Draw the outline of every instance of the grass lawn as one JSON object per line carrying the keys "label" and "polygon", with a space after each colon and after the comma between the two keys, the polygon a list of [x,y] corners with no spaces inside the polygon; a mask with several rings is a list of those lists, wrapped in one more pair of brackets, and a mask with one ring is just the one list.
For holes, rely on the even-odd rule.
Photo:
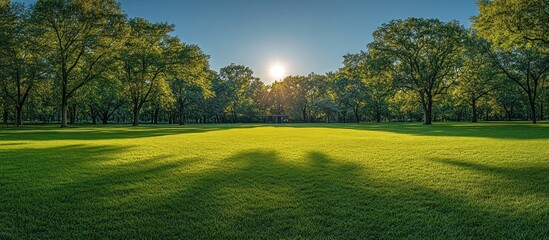
{"label": "grass lawn", "polygon": [[99,239],[170,238],[203,239],[284,238],[356,238],[549,239],[549,124],[503,123],[437,123],[432,126],[413,124],[363,124],[227,125],[147,126],[135,128],[123,126],[58,128],[51,126],[0,129],[0,239],[67,239],[88,238]]}

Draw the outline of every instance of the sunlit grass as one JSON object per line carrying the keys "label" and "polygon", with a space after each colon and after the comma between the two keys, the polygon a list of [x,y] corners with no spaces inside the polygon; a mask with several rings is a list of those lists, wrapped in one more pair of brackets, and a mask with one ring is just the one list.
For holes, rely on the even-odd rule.
{"label": "sunlit grass", "polygon": [[549,125],[490,123],[476,124],[456,123],[425,126],[413,124],[349,125],[207,125],[144,127],[80,127],[68,129],[49,127],[33,127],[0,130],[0,239],[41,238],[64,239],[85,238],[329,238],[520,238],[543,239],[549,236]]}

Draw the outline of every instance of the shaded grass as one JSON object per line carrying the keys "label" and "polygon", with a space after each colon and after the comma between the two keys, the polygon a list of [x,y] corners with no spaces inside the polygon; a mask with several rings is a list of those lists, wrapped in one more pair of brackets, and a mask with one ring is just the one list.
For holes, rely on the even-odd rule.
{"label": "shaded grass", "polygon": [[499,124],[439,124],[432,126],[408,124],[356,125],[216,125],[177,127],[170,126],[134,128],[119,127],[83,127],[65,130],[38,127],[34,128],[0,130],[0,239],[37,238],[48,239],[103,238],[113,239],[130,238],[229,238],[233,239],[246,238],[445,238],[466,239],[477,238],[548,239],[549,233],[549,125]]}

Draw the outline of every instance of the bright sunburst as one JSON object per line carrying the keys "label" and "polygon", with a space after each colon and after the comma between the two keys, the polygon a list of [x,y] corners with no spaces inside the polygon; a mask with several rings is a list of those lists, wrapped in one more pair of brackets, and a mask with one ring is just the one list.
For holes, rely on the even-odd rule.
{"label": "bright sunburst", "polygon": [[273,65],[270,69],[271,76],[275,78],[276,79],[280,79],[284,77],[286,73],[284,66],[277,64],[278,65]]}

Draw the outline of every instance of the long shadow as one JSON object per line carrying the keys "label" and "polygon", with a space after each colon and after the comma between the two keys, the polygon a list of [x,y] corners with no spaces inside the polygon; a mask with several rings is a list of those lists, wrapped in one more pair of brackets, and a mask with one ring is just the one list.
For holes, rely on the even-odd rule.
{"label": "long shadow", "polygon": [[[38,141],[61,140],[96,140],[119,139],[130,139],[172,135],[211,132],[234,129],[255,128],[259,127],[312,128],[344,129],[388,132],[419,136],[464,137],[474,137],[498,139],[528,140],[539,139],[549,139],[549,124],[541,123],[536,125],[524,123],[503,123],[436,123],[431,126],[426,126],[416,123],[394,123],[372,124],[222,124],[192,125],[180,126],[168,125],[146,126],[135,128],[124,126],[100,126],[76,127],[68,129],[60,129],[56,127],[33,126],[21,128],[0,129],[0,141],[22,141],[29,140]],[[9,143],[0,143],[4,145]]]}
{"label": "long shadow", "polygon": [[[172,211],[161,213],[163,222],[175,233],[184,235],[171,235],[161,231],[154,233],[167,238],[175,236],[230,239],[251,238],[415,238],[450,238],[454,239],[489,238],[544,237],[546,233],[544,220],[549,220],[546,216],[537,219],[526,214],[508,214],[476,206],[458,194],[442,192],[431,188],[410,183],[396,185],[392,183],[379,182],[370,176],[371,170],[349,163],[344,163],[321,152],[310,152],[303,160],[309,163],[306,167],[287,163],[274,151],[252,150],[237,154],[225,160],[237,164],[236,171],[219,170],[206,175],[192,187],[185,189],[146,211],[154,216],[158,209],[168,209]],[[500,226],[515,226],[502,230]]]}
{"label": "long shadow", "polygon": [[28,140],[39,141],[62,140],[97,140],[120,139],[130,139],[162,136],[184,134],[201,133],[215,131],[227,130],[237,128],[250,128],[257,127],[260,125],[212,125],[188,125],[184,126],[168,125],[145,126],[132,128],[127,126],[96,126],[74,127],[67,129],[61,129],[57,127],[31,126],[20,128],[14,128],[0,129],[0,141],[24,141]]}
{"label": "long shadow", "polygon": [[[1,185],[7,194],[0,195],[1,205],[0,238],[81,239],[264,239],[296,238],[317,239],[348,238],[391,239],[399,238],[426,239],[438,238],[443,239],[543,239],[549,235],[549,215],[546,211],[535,215],[519,211],[503,211],[486,207],[459,193],[441,191],[431,186],[410,182],[389,182],[381,180],[373,168],[343,161],[320,151],[306,152],[302,159],[289,161],[275,151],[263,149],[251,149],[237,153],[197,172],[188,172],[205,160],[196,158],[179,159],[175,156],[161,155],[113,166],[103,164],[112,160],[111,154],[125,149],[88,148],[81,146],[74,146],[92,157],[89,161],[73,163],[67,159],[63,164],[55,165],[54,152],[61,149],[51,149],[43,165],[36,166],[33,171],[49,170],[48,163],[61,169],[54,175],[73,169],[75,174],[65,175],[69,181],[54,181],[49,185],[45,180],[53,175],[39,176],[43,184],[34,184],[34,179],[12,179]],[[453,166],[470,168],[486,174],[496,174],[515,179],[514,170],[457,164]],[[547,183],[541,169],[529,178],[527,172],[520,173],[517,189],[531,181],[531,186]],[[2,174],[9,172],[15,176],[25,171],[23,163],[19,168],[2,170]],[[61,151],[59,157],[66,157],[71,154]]]}
{"label": "long shadow", "polygon": [[30,148],[0,151],[0,239],[102,239],[109,236],[106,232],[131,228],[134,220],[127,218],[147,204],[144,197],[149,193],[156,195],[170,187],[169,183],[173,178],[172,170],[184,168],[202,160],[198,158],[190,158],[174,160],[175,156],[167,155],[159,155],[144,159],[115,164],[117,155],[132,149],[123,147],[75,145],[37,149]]}
{"label": "long shadow", "polygon": [[274,127],[309,128],[317,127],[318,128],[343,129],[390,132],[394,133],[421,136],[462,137],[474,137],[500,139],[530,140],[535,139],[549,139],[549,123],[543,122],[535,125],[523,122],[519,123],[501,122],[491,122],[487,123],[434,123],[433,125],[427,126],[417,123],[386,123],[374,124],[370,123],[358,124],[290,124],[268,125]]}

